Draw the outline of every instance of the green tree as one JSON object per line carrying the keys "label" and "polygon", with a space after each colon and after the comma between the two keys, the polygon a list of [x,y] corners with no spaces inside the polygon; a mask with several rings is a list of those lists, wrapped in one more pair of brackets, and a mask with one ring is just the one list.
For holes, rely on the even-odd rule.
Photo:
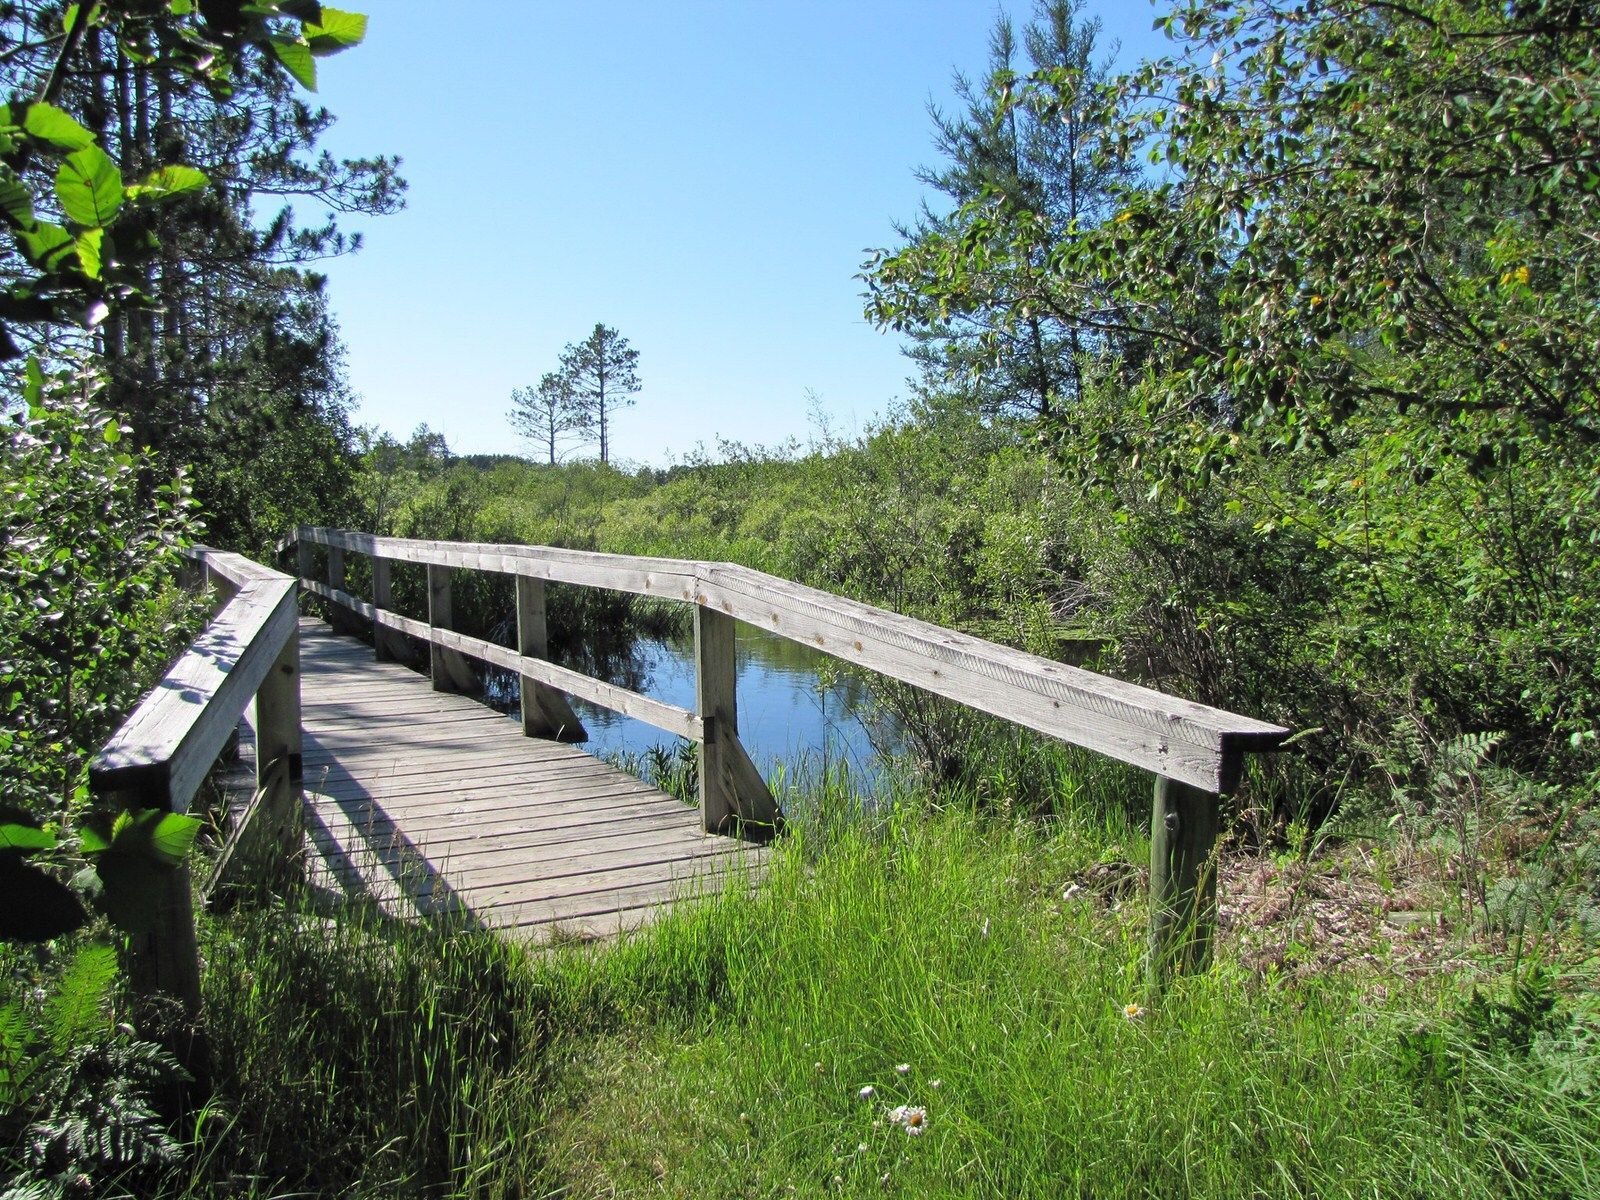
{"label": "green tree", "polygon": [[[1092,98],[1105,73],[1095,58],[1101,23],[1081,17],[1081,0],[1041,0],[1019,37],[1009,16],[998,15],[991,35],[987,73],[981,84],[958,72],[953,86],[962,108],[951,114],[929,105],[942,164],[918,170],[917,178],[956,204],[956,212],[939,212],[925,204],[916,224],[899,230],[910,246],[938,244],[962,225],[961,207],[987,200],[1001,216],[1028,213],[1036,244],[1025,250],[1015,245],[1023,273],[1041,266],[1054,242],[1110,216],[1115,191],[1138,178],[1132,162],[1099,153],[1107,125]],[[1044,416],[1082,391],[1082,356],[1107,350],[1107,338],[1092,325],[1064,319],[1046,307],[1026,302],[1002,264],[968,303],[926,307],[904,327],[914,341],[909,355],[919,364],[925,391],[974,397],[980,410]],[[1054,71],[1070,84],[1047,102],[1012,102],[1013,91],[1024,71]]]}
{"label": "green tree", "polygon": [[[1164,169],[1158,183],[1121,191],[1111,220],[1057,236],[1044,216],[985,194],[942,229],[878,264],[870,311],[886,323],[922,327],[932,312],[971,310],[999,299],[1145,347],[1145,380],[1052,425],[1064,463],[1123,510],[1126,553],[1152,607],[1191,614],[1192,694],[1238,704],[1248,700],[1210,691],[1245,661],[1275,664],[1251,683],[1264,707],[1302,725],[1332,725],[1345,745],[1378,740],[1395,719],[1508,731],[1502,755],[1551,771],[1600,718],[1600,673],[1591,650],[1600,622],[1591,591],[1600,536],[1600,271],[1600,106],[1593,101],[1600,43],[1590,6],[1545,0],[1510,5],[1471,0],[1284,6],[1262,0],[1180,3],[1164,22],[1179,51],[1097,89],[1094,116],[1111,130],[1102,151],[1123,161],[1147,154]],[[1261,593],[1327,597],[1302,609],[1311,627],[1285,630],[1238,602],[1242,569]],[[1048,108],[1077,100],[1080,75],[1052,68],[1017,88],[1013,103]],[[1148,645],[1154,663],[1172,663],[1171,650]],[[1226,547],[1207,557],[1183,547]]]}
{"label": "green tree", "polygon": [[543,374],[537,387],[515,389],[512,393],[512,407],[508,419],[514,431],[546,452],[548,465],[554,466],[559,460],[562,440],[572,433],[585,429],[585,414],[579,409],[573,379],[565,373],[559,371]]}
{"label": "green tree", "polygon": [[610,425],[617,409],[632,406],[641,385],[637,369],[639,353],[615,330],[598,322],[585,341],[567,345],[561,357],[560,373],[570,382],[579,428],[592,432],[598,443],[600,462],[610,462]]}

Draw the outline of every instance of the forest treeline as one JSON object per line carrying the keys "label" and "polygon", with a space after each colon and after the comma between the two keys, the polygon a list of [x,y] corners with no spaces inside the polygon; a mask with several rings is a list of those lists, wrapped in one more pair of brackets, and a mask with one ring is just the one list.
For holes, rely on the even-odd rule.
{"label": "forest treeline", "polygon": [[[323,1193],[520,1194],[552,1184],[545,1142],[560,1029],[595,1039],[570,1053],[591,1071],[623,1027],[660,1049],[643,1083],[709,1147],[753,1122],[673,1102],[672,1081],[799,1097],[820,1084],[824,1053],[906,1013],[871,1008],[882,968],[955,1024],[904,1034],[994,1077],[968,1117],[986,1135],[891,1174],[962,1194],[1177,1194],[1579,1194],[1596,1169],[1595,1013],[1569,983],[1600,942],[1600,409],[1600,112],[1594,16],[1575,0],[1174,4],[1161,15],[1173,52],[1119,73],[1079,3],[1043,0],[1024,21],[996,20],[984,70],[956,78],[954,108],[932,111],[927,203],[862,268],[867,316],[907,341],[911,378],[902,401],[859,433],[816,425],[806,445],[719,446],[669,466],[459,457],[427,426],[405,439],[357,426],[318,258],[352,248],[337,218],[396,209],[406,187],[393,157],[335,160],[317,145],[332,118],[305,98],[323,58],[361,42],[366,18],[300,1],[72,5],[0,4],[0,220],[4,225],[0,334],[9,419],[0,485],[0,868],[10,895],[54,898],[7,909],[0,1012],[0,1168],[12,1196]],[[800,833],[765,902],[788,916],[762,924],[730,902],[624,954],[532,967],[483,942],[328,923],[292,903],[207,926],[209,1030],[233,1070],[196,1126],[162,1108],[178,1069],[161,1021],[120,991],[114,947],[139,916],[107,900],[108,862],[171,870],[200,832],[184,817],[162,858],[132,813],[98,811],[86,788],[86,760],[203,617],[174,581],[180,546],[202,540],[262,558],[299,521],[418,536],[731,560],[1054,657],[1091,653],[1095,668],[1300,731],[1235,797],[1243,841],[1306,866],[1314,847],[1373,832],[1428,849],[1447,908],[1510,979],[1381,1044],[1365,1025],[1373,989],[1237,964],[1176,1000],[1172,1042],[1139,1037],[1140,1004],[1102,1021],[1129,949],[1122,894],[1062,935],[1061,906],[1141,837],[1120,811],[1124,778],[954,708],[881,685],[913,748],[903,815]],[[1060,1009],[1105,1056],[1081,1085],[1124,1129],[1090,1165],[1057,1152],[1093,1115],[1041,1101],[1028,1123],[1006,1119],[1017,1094],[1051,1096],[1054,1026],[995,1042],[965,1033]],[[892,1175],[808,1155],[809,1131],[848,1118],[816,1098],[792,1100],[792,1133],[700,1166],[734,1192],[793,1173],[818,1189],[885,1186]],[[1219,1046],[1241,1091],[1212,1151],[1126,1095],[1179,1095]],[[736,1012],[748,1054],[679,1044],[722,1006]],[[456,617],[477,633],[503,622],[505,597],[464,585]],[[818,962],[861,1004],[810,1010]],[[541,458],[556,458],[565,383],[552,378]],[[578,638],[586,612],[552,588],[553,633]],[[1010,1000],[987,992],[1002,942],[1019,965]],[[915,919],[911,885],[949,900],[940,920]],[[1396,996],[1432,1006],[1432,985],[1395,983]],[[923,963],[964,984],[935,990]],[[582,1134],[565,1152],[606,1156]],[[983,1179],[950,1182],[986,1155]]]}

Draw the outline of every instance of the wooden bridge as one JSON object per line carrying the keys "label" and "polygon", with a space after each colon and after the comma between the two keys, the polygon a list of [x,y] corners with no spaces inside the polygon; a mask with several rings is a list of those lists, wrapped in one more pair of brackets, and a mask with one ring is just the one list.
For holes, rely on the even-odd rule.
{"label": "wooden bridge", "polygon": [[[1222,796],[1237,787],[1246,754],[1276,748],[1288,730],[1055,662],[730,564],[633,557],[537,547],[419,541],[303,526],[296,535],[298,579],[234,554],[201,548],[191,555],[225,600],[204,633],[96,757],[90,785],[102,803],[185,811],[249,710],[241,741],[255,784],[213,873],[214,884],[249,861],[259,868],[307,853],[314,878],[345,895],[365,897],[407,917],[446,916],[537,938],[602,935],[638,925],[675,897],[756,875],[783,815],[738,738],[734,626],[740,620],[866,668],[1154,772],[1151,962],[1157,972],[1205,961],[1216,903],[1211,857]],[[545,584],[551,581],[656,597],[693,606],[698,700],[692,712],[555,665],[546,653]],[[566,697],[576,696],[691,740],[699,747],[699,805],[686,805],[572,748],[586,736]],[[176,870],[168,881],[160,926],[141,950],[147,984],[200,1003],[190,883]],[[470,636],[452,628],[452,583],[460,571],[509,576],[515,583],[515,646]],[[516,722],[461,694],[475,684],[470,658],[518,677],[522,717]],[[406,616],[395,607],[394,565],[425,571],[425,616]],[[427,646],[427,677],[394,662],[406,637]],[[346,556],[363,555],[370,600],[351,592]],[[300,617],[301,593],[326,600],[333,626]]]}

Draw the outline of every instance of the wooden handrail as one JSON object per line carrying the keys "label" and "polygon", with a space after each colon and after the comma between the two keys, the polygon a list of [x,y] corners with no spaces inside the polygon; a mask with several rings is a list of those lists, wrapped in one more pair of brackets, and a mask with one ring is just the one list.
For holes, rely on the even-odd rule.
{"label": "wooden handrail", "polygon": [[[531,546],[424,541],[305,526],[297,532],[304,541],[390,560],[501,573],[681,600],[708,608],[865,668],[1166,777],[1213,792],[1233,792],[1245,754],[1274,748],[1289,735],[1288,729],[1054,661],[733,564],[640,557]],[[330,598],[371,618],[371,608],[347,594]]]}
{"label": "wooden handrail", "polygon": [[[278,817],[285,830],[297,829],[301,775],[301,750],[297,584],[294,578],[234,554],[197,546],[185,552],[228,597],[201,633],[93,758],[89,770],[90,791],[100,800],[123,807],[185,812],[252,701],[256,705],[257,775],[264,807]],[[193,1013],[199,1006],[199,975],[187,870],[178,869],[166,882],[158,928],[134,946],[135,977],[139,985],[180,997]]]}
{"label": "wooden handrail", "polygon": [[[321,527],[301,527],[296,531],[303,587],[373,621],[379,656],[387,629],[427,640],[435,687],[453,688],[465,670],[459,655],[474,656],[519,674],[527,733],[581,732],[561,693],[576,695],[698,741],[702,822],[707,831],[774,829],[781,817],[765,782],[738,739],[733,621],[739,620],[854,664],[1156,774],[1152,829],[1150,967],[1153,979],[1208,961],[1216,908],[1214,853],[1222,796],[1237,789],[1246,754],[1276,749],[1290,734],[1281,726],[1172,696],[729,563],[609,554],[547,547],[402,539]],[[698,703],[692,713],[561,668],[544,660],[543,582],[600,587],[694,604]],[[518,650],[512,650],[450,630],[449,568],[506,573],[518,579]],[[429,619],[424,623],[387,609],[391,561],[417,563],[428,568]],[[345,552],[366,554],[374,563],[374,600],[366,602],[344,590]],[[329,550],[327,583],[311,579],[311,545]]]}

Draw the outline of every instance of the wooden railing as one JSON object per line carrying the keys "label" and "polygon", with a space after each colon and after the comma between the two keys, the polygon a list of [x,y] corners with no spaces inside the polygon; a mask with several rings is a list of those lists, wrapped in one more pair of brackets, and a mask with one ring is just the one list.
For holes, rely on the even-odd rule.
{"label": "wooden railing", "polygon": [[[255,703],[257,791],[223,853],[223,867],[239,847],[238,830],[271,837],[291,848],[298,843],[301,777],[300,685],[297,586],[294,578],[232,553],[197,546],[187,554],[226,599],[199,636],[97,754],[90,765],[90,792],[107,805],[185,812],[218,757],[233,736],[247,707]],[[199,975],[188,872],[180,867],[164,878],[157,929],[136,941],[131,958],[138,986],[180,997],[192,1014],[199,1009]]]}
{"label": "wooden railing", "polygon": [[[1290,733],[1282,727],[1167,695],[731,564],[628,556],[541,547],[400,539],[322,527],[302,527],[296,531],[302,588],[373,622],[378,656],[387,656],[391,631],[426,641],[435,688],[456,690],[470,679],[459,656],[471,656],[520,676],[524,729],[531,735],[580,738],[581,727],[562,694],[577,696],[694,741],[699,745],[702,824],[710,832],[771,831],[780,819],[777,805],[738,738],[733,622],[742,621],[854,664],[1156,774],[1152,835],[1152,962],[1157,970],[1202,962],[1208,954],[1216,904],[1211,859],[1219,822],[1219,797],[1237,788],[1246,754],[1275,749]],[[665,598],[693,604],[698,702],[692,712],[570,671],[547,660],[543,589],[547,580]],[[454,568],[513,575],[517,588],[517,647],[513,649],[451,630],[451,572]],[[390,568],[393,561],[427,567],[428,619],[409,619],[391,608]],[[373,596],[365,601],[346,590],[345,554],[360,553],[372,561]],[[313,579],[313,545],[327,547],[327,578]]]}

